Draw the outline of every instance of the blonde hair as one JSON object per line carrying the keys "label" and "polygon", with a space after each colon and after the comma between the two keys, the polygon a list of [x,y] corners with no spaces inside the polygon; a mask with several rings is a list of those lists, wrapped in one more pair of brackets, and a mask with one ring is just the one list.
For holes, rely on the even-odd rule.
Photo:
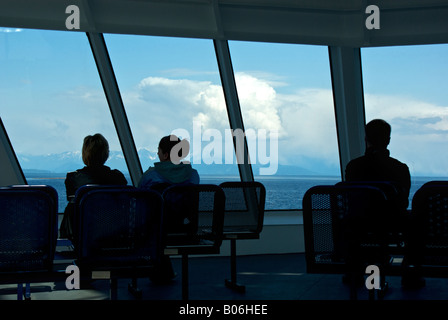
{"label": "blonde hair", "polygon": [[98,133],[94,135],[85,136],[82,149],[82,159],[86,166],[99,166],[105,163],[109,156],[109,145],[106,139],[100,134]]}

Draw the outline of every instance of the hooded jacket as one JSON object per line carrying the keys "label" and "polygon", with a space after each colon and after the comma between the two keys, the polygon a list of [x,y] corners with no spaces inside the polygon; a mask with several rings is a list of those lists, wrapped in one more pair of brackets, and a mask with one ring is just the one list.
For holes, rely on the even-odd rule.
{"label": "hooded jacket", "polygon": [[143,175],[141,181],[140,179],[139,187],[150,187],[156,184],[162,183],[173,184],[190,183],[195,184],[199,184],[200,179],[198,174],[196,170],[192,168],[191,164],[182,163],[178,164],[175,164],[170,161],[163,161],[154,163],[154,167],[150,167]]}

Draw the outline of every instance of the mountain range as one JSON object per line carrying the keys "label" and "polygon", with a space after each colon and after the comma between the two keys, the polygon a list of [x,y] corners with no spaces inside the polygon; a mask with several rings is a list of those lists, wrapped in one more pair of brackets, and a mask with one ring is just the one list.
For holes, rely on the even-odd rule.
{"label": "mountain range", "polygon": [[[84,167],[80,151],[70,152],[66,152],[41,155],[17,154],[18,160],[22,167],[24,172],[32,172],[65,173]],[[193,167],[197,169],[200,174],[221,175],[238,175],[238,170],[236,164],[205,164],[193,164]],[[297,166],[291,166],[279,165],[276,175],[317,175],[328,174],[325,172],[321,172],[310,170]],[[108,159],[106,165],[114,169],[118,169],[124,173],[128,171],[123,153],[118,151],[111,151]],[[138,154],[144,171],[158,160],[157,153],[144,148],[138,149]],[[268,165],[263,166],[254,164],[253,169],[254,174],[257,175],[260,167],[268,168]]]}

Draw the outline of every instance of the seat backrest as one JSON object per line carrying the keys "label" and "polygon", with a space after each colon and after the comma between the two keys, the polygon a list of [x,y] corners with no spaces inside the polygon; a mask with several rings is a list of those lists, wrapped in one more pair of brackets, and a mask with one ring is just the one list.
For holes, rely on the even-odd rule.
{"label": "seat backrest", "polygon": [[0,188],[0,272],[19,271],[32,271],[51,270],[53,263],[54,254],[57,238],[57,221],[58,199],[56,190],[52,186],[36,185],[24,185]]}
{"label": "seat backrest", "polygon": [[266,191],[264,186],[262,183],[254,181],[248,182],[237,181],[233,182],[226,182],[219,184],[226,196],[225,207],[224,230],[224,234],[237,234],[243,232],[249,232],[254,234],[258,234],[262,231],[263,225],[265,205]]}
{"label": "seat backrest", "polygon": [[384,192],[386,196],[389,200],[393,200],[397,198],[399,194],[397,187],[393,182],[389,181],[341,181],[343,182],[339,182],[335,185],[340,186],[349,186],[364,185],[376,187],[380,189]]}
{"label": "seat backrest", "polygon": [[448,180],[431,180],[433,181],[429,181],[423,184],[420,188],[431,186],[441,186],[448,185]]}
{"label": "seat backrest", "polygon": [[417,190],[413,197],[412,204],[412,215],[415,220],[415,225],[418,226],[418,231],[419,241],[424,243],[423,256],[424,254],[425,264],[435,264],[448,265],[448,181],[432,181],[425,184]]}
{"label": "seat backrest", "polygon": [[403,199],[403,195],[399,193],[398,187],[396,184],[390,181],[344,181],[336,184],[336,186],[371,186],[379,189],[383,192],[386,197],[387,201],[387,205],[384,209],[388,211],[387,216],[391,232],[402,232],[403,230],[404,223],[403,219],[406,214],[408,203],[409,205],[408,199]]}
{"label": "seat backrest", "polygon": [[145,265],[153,262],[160,258],[161,250],[161,232],[162,198],[157,192],[149,190],[143,190],[128,186],[85,186],[77,194],[75,201],[75,219],[77,227],[78,241],[76,248],[78,259],[85,264],[102,266],[108,264],[115,266]]}
{"label": "seat backrest", "polygon": [[342,272],[350,248],[355,241],[357,246],[362,244],[375,245],[381,243],[384,236],[384,225],[387,225],[384,209],[386,205],[386,196],[379,188],[368,186],[326,185],[328,186],[316,186],[309,189],[305,194],[303,200],[303,217],[307,266],[308,272],[333,272],[337,270]]}
{"label": "seat backrest", "polygon": [[188,185],[175,185],[166,189],[163,194],[164,203],[163,226],[164,243],[168,246],[187,246],[200,244],[204,240],[211,241],[215,247],[220,247],[222,240],[225,196],[223,191],[219,186],[211,184],[200,184],[198,185],[190,184]]}
{"label": "seat backrest", "polygon": [[159,192],[161,194],[163,194],[164,190],[173,185],[172,183],[162,182],[161,183],[157,183],[152,185],[149,189]]}

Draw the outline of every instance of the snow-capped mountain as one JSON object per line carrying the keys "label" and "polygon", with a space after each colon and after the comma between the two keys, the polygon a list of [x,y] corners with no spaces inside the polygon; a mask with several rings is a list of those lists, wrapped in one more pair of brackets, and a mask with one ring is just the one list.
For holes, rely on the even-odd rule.
{"label": "snow-capped mountain", "polygon": [[[84,167],[83,159],[80,151],[73,152],[69,151],[68,152],[48,154],[44,155],[35,155],[19,154],[17,155],[19,162],[24,170],[30,170],[47,171],[61,173],[72,171]],[[124,172],[127,172],[126,162],[122,152],[118,151],[111,151],[108,159],[106,165],[114,169],[117,169]],[[139,157],[142,163],[143,170],[145,170],[157,160],[157,153],[144,148],[138,150]]]}
{"label": "snow-capped mountain", "polygon": [[[80,151],[73,152],[69,152],[41,155],[36,155],[18,154],[17,156],[24,171],[33,172],[39,172],[66,173],[84,167]],[[207,164],[203,163],[199,164],[192,163],[193,167],[201,174],[212,175],[238,175],[238,169],[236,164]],[[123,153],[119,151],[111,151],[108,159],[106,165],[113,169],[117,169],[125,173],[129,172],[128,171]],[[158,162],[157,152],[142,147],[138,152],[143,171],[147,170],[149,166],[153,166],[154,162]],[[291,166],[279,165],[276,175],[314,175],[316,172],[297,166]],[[259,175],[259,169],[264,166],[257,164],[252,164],[254,175]]]}

